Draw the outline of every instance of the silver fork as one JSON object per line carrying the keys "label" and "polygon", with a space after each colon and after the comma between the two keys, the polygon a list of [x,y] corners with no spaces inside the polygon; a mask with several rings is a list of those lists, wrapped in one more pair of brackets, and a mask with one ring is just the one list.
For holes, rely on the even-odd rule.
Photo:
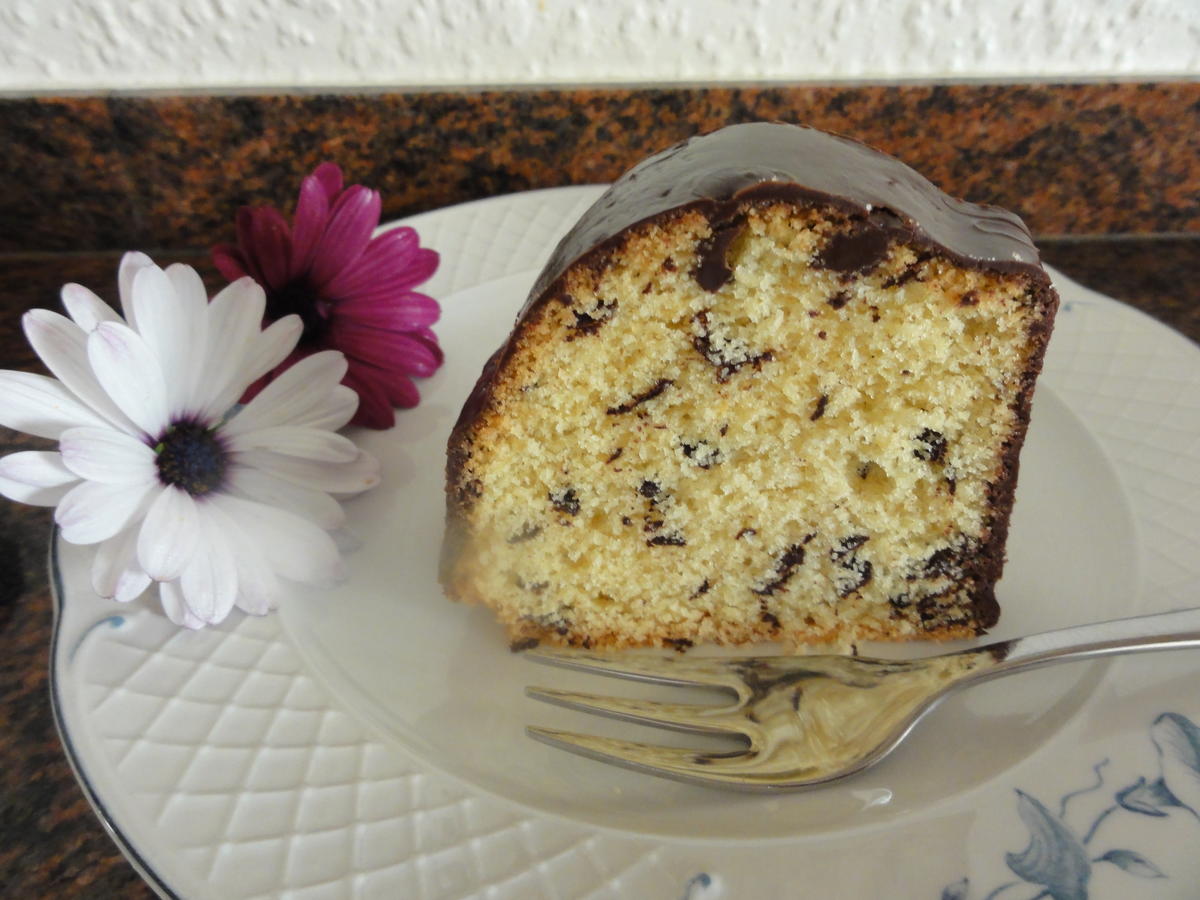
{"label": "silver fork", "polygon": [[684,782],[751,791],[787,791],[822,785],[858,773],[885,758],[911,731],[917,722],[951,691],[1043,665],[1126,653],[1200,647],[1200,612],[1198,608],[1072,627],[947,654],[908,661],[829,655],[725,658],[686,656],[605,655],[569,650],[530,650],[524,655],[539,663],[667,686],[721,689],[737,696],[725,705],[663,703],[537,687],[526,688],[527,696],[575,710],[687,732],[739,737],[750,742],[744,749],[719,752],[660,746],[531,726],[525,730],[534,739],[593,759]]}

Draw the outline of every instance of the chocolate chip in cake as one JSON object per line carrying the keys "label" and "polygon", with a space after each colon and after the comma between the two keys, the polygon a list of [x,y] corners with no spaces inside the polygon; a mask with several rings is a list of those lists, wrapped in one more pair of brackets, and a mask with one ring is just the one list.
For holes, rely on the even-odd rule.
{"label": "chocolate chip in cake", "polygon": [[873,566],[871,562],[857,557],[852,557],[842,564],[842,568],[847,570],[848,575],[837,578],[836,583],[836,588],[840,597],[845,597],[869,583],[873,576]]}
{"label": "chocolate chip in cake", "polygon": [[664,270],[670,272],[677,272],[678,266],[674,259],[668,256],[663,261],[661,265]]}
{"label": "chocolate chip in cake", "polygon": [[560,512],[573,516],[577,515],[580,510],[580,502],[574,488],[565,488],[548,494],[548,498],[554,508]]}
{"label": "chocolate chip in cake", "polygon": [[640,495],[650,501],[652,505],[656,505],[664,501],[668,497],[668,493],[655,481],[646,479],[642,481],[637,490]]}
{"label": "chocolate chip in cake", "polygon": [[710,324],[709,310],[698,312],[692,319],[699,327],[699,333],[693,336],[692,345],[709,363],[717,369],[717,380],[721,383],[727,382],[739,369],[746,365],[751,365],[757,369],[764,363],[774,359],[774,353],[769,349],[756,354],[751,352],[741,341],[715,339]]}
{"label": "chocolate chip in cake", "polygon": [[978,552],[979,542],[977,538],[961,536],[952,545],[938,549],[923,561],[919,575],[906,576],[910,581],[919,578],[935,578],[946,577],[958,579],[964,576],[964,562]]}
{"label": "chocolate chip in cake", "polygon": [[810,421],[815,421],[821,418],[825,413],[829,399],[827,394],[821,394],[816,401],[814,410],[810,417]]}
{"label": "chocolate chip in cake", "polygon": [[605,462],[607,464],[612,463],[622,455],[624,448],[622,447],[618,447],[608,456]]}
{"label": "chocolate chip in cake", "polygon": [[595,335],[601,327],[609,321],[617,308],[616,300],[609,302],[600,301],[588,312],[573,311],[576,321],[571,327],[572,333],[565,338],[569,341],[580,335]]}
{"label": "chocolate chip in cake", "polygon": [[535,615],[522,616],[520,621],[530,622],[544,629],[551,630],[563,637],[569,633],[572,622],[568,615],[569,607],[563,606],[554,611]]}
{"label": "chocolate chip in cake", "polygon": [[668,387],[675,383],[670,379],[659,379],[655,384],[646,390],[632,396],[630,400],[618,406],[607,408],[606,413],[610,415],[616,415],[628,413],[640,405],[660,395]]}
{"label": "chocolate chip in cake", "polygon": [[549,582],[545,581],[531,582],[524,581],[520,576],[516,576],[514,580],[516,585],[520,589],[525,590],[536,595],[544,592],[549,586]]}
{"label": "chocolate chip in cake", "polygon": [[630,526],[633,524],[633,520],[628,516],[622,516],[621,521],[624,526]]}
{"label": "chocolate chip in cake", "polygon": [[793,575],[796,568],[803,564],[805,557],[805,551],[803,546],[799,544],[788,546],[775,562],[771,576],[767,581],[758,587],[752,589],[753,593],[762,596],[769,596],[784,587]]}
{"label": "chocolate chip in cake", "polygon": [[664,535],[657,535],[647,540],[646,542],[648,546],[686,546],[686,539],[677,532]]}
{"label": "chocolate chip in cake", "polygon": [[943,434],[932,429],[926,428],[914,438],[919,445],[913,452],[918,459],[936,463],[943,460],[947,447],[947,441]]}
{"label": "chocolate chip in cake", "polygon": [[851,299],[849,294],[844,291],[839,291],[827,300],[827,304],[835,310],[838,310],[845,306]]}
{"label": "chocolate chip in cake", "polygon": [[663,643],[673,648],[679,653],[683,653],[694,645],[690,639],[682,638],[664,638]]}
{"label": "chocolate chip in cake", "polygon": [[902,286],[916,279],[919,273],[916,266],[909,266],[896,275],[890,276],[882,282],[882,287],[887,288]]}
{"label": "chocolate chip in cake", "polygon": [[519,544],[533,539],[542,533],[542,526],[526,522],[521,527],[518,531],[507,538],[507,544]]}
{"label": "chocolate chip in cake", "polygon": [[869,540],[868,535],[854,535],[843,538],[836,547],[830,549],[830,557],[834,562],[838,562],[852,554]]}
{"label": "chocolate chip in cake", "polygon": [[964,294],[959,301],[959,305],[963,307],[970,307],[978,304],[978,293],[972,290]]}
{"label": "chocolate chip in cake", "polygon": [[711,589],[711,585],[709,579],[705,578],[701,584],[689,597],[689,599],[693,599],[707,593]]}
{"label": "chocolate chip in cake", "polygon": [[539,639],[535,637],[522,637],[510,643],[510,651],[515,653],[536,648],[540,643]]}
{"label": "chocolate chip in cake", "polygon": [[708,440],[700,440],[695,442],[681,441],[680,447],[685,458],[701,469],[707,469],[723,461],[723,455],[720,449],[709,444]]}
{"label": "chocolate chip in cake", "polygon": [[853,535],[842,539],[838,545],[830,549],[830,559],[846,573],[836,577],[835,586],[839,596],[845,597],[869,583],[874,574],[872,562],[858,557],[857,552],[869,539],[867,535]]}

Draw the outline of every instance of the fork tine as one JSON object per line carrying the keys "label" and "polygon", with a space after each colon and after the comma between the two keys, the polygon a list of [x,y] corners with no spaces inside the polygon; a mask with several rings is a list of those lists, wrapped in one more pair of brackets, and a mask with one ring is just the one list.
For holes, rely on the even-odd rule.
{"label": "fork tine", "polygon": [[663,685],[687,687],[696,686],[726,688],[742,694],[742,682],[736,673],[730,671],[723,660],[715,658],[687,658],[678,656],[627,656],[615,657],[572,650],[539,649],[525,651],[524,656],[535,662],[585,672]]}
{"label": "fork tine", "polygon": [[721,706],[663,703],[633,698],[608,697],[587,693],[536,687],[528,687],[525,694],[529,697],[570,709],[636,723],[664,727],[691,733],[716,734],[744,734],[744,719],[735,712],[737,705]]}
{"label": "fork tine", "polygon": [[[740,763],[751,763],[756,755],[752,751],[710,752],[660,746],[527,725],[527,736],[547,744],[598,761],[617,765],[643,773],[665,777],[694,784],[710,785],[719,783],[753,790],[765,788],[742,773]],[[735,769],[723,771],[723,766],[731,766]]]}

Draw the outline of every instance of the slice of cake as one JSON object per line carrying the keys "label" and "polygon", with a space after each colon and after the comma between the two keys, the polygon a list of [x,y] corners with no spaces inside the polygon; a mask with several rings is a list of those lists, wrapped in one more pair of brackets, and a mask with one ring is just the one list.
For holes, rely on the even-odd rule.
{"label": "slice of cake", "polygon": [[1057,300],[1022,221],[1008,212],[951,198],[902,163],[856,142],[794,125],[737,125],[677,145],[639,164],[611,187],[558,245],[504,346],[490,359],[449,440],[447,529],[441,577],[451,598],[490,605],[520,647],[539,641],[596,648],[785,640],[793,643],[975,636],[993,624],[1021,444]]}

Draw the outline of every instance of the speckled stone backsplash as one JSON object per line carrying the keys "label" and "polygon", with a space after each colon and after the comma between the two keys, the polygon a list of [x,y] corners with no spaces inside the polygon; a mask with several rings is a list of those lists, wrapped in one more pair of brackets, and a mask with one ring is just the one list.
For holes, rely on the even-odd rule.
{"label": "speckled stone backsplash", "polygon": [[350,180],[370,184],[384,193],[385,219],[486,196],[557,185],[609,181],[648,153],[697,132],[755,119],[799,122],[857,137],[897,155],[950,193],[1016,210],[1039,235],[1200,231],[1200,83],[1166,82],[1145,84],[829,86],[499,91],[337,95],[40,97],[0,101],[0,251],[92,250],[159,247],[200,248],[230,236],[233,211],[242,203],[291,204],[301,176],[324,158],[339,161]]}

